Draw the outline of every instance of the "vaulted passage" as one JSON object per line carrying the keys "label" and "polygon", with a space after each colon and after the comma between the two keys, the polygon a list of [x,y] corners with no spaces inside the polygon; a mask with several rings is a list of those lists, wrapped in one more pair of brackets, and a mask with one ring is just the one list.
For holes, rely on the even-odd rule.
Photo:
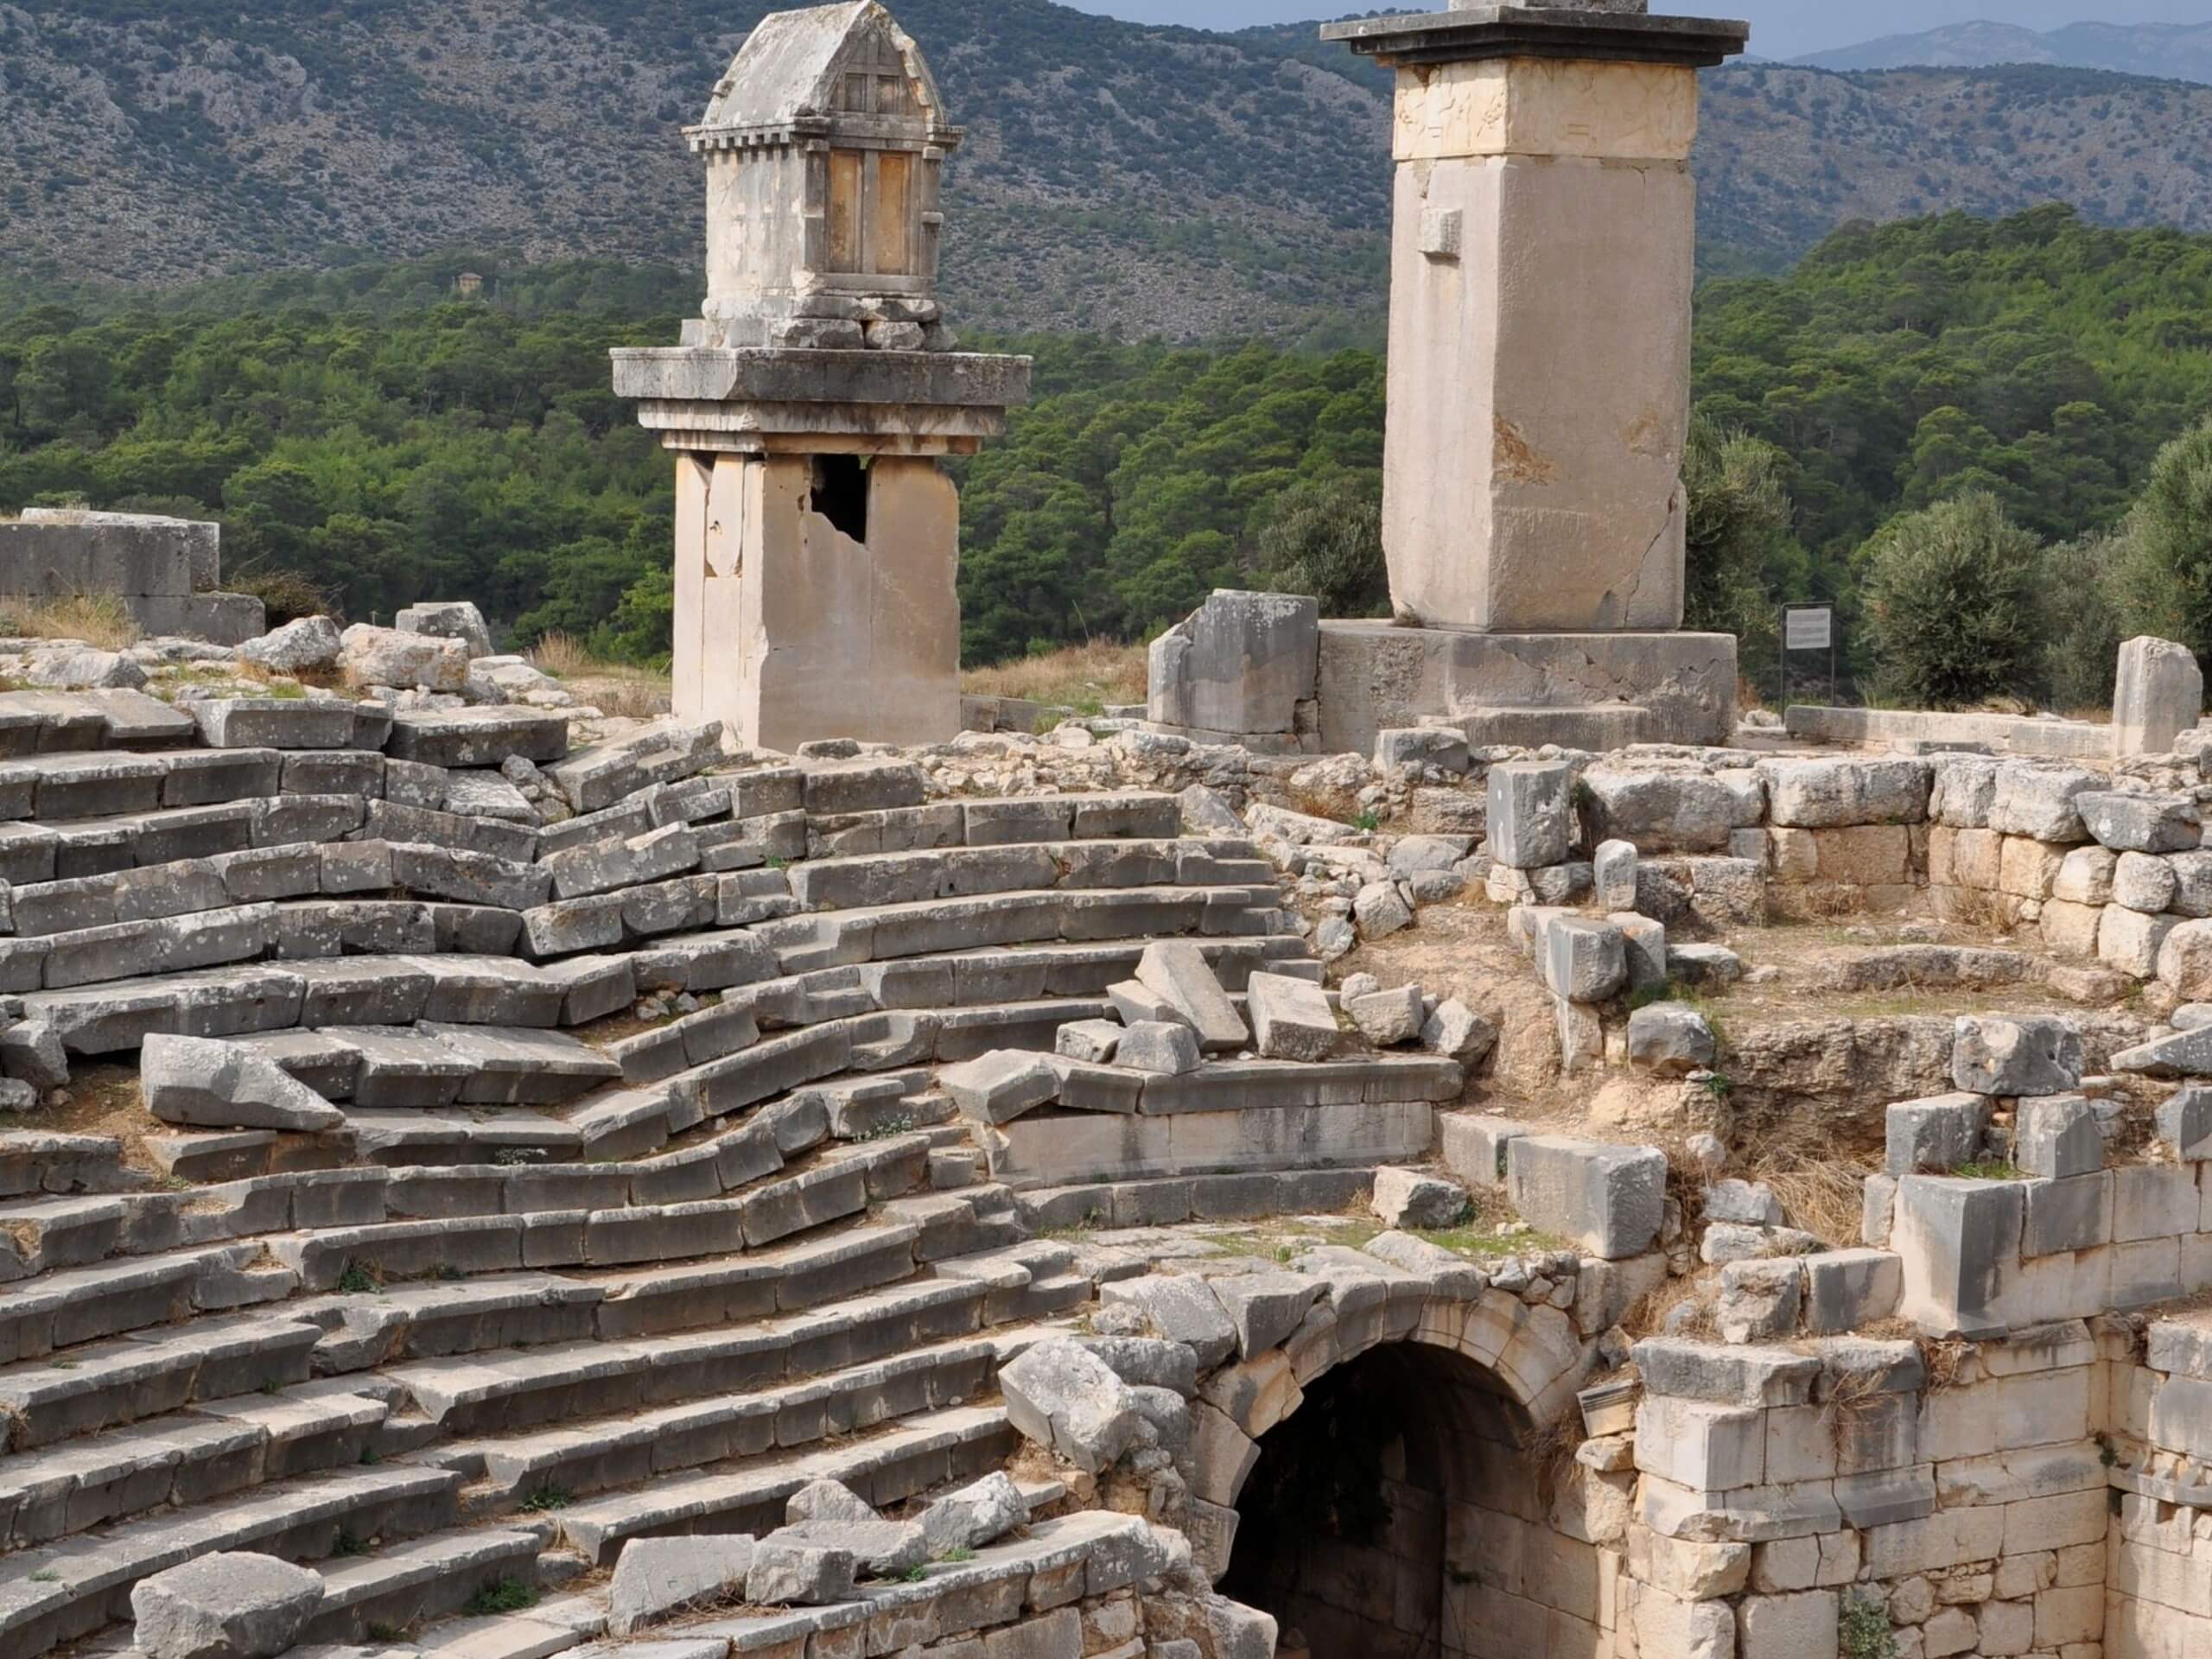
{"label": "vaulted passage", "polygon": [[1298,1410],[1261,1439],[1259,1458],[1236,1504],[1240,1521],[1222,1592],[1274,1615],[1286,1653],[1308,1651],[1317,1659],[1595,1659],[1599,1652],[1598,1550],[1557,1530],[1548,1517],[1551,1492],[1537,1460],[1523,1450],[1529,1420],[1487,1369],[1452,1351],[1405,1342],[1373,1350],[1313,1382]]}

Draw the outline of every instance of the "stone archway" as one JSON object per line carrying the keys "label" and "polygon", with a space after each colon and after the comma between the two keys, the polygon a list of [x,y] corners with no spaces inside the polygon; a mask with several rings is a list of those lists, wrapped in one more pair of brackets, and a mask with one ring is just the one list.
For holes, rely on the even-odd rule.
{"label": "stone archway", "polygon": [[1326,1340],[1316,1330],[1219,1375],[1199,1415],[1198,1499],[1217,1516],[1219,1590],[1276,1617],[1288,1651],[1303,1646],[1318,1659],[1594,1659],[1610,1651],[1607,1560],[1577,1523],[1578,1504],[1555,1503],[1554,1471],[1528,1450],[1544,1426],[1570,1410],[1590,1356],[1569,1319],[1491,1289],[1465,1300],[1438,1297],[1408,1318],[1341,1321]]}
{"label": "stone archway", "polygon": [[1238,1523],[1221,1592],[1275,1616],[1288,1649],[1302,1646],[1319,1659],[1594,1659],[1605,1651],[1599,1549],[1562,1531],[1553,1519],[1552,1472],[1530,1454],[1531,1418],[1491,1372],[1452,1351],[1405,1342],[1376,1348],[1315,1380],[1296,1410],[1264,1434],[1236,1504]]}

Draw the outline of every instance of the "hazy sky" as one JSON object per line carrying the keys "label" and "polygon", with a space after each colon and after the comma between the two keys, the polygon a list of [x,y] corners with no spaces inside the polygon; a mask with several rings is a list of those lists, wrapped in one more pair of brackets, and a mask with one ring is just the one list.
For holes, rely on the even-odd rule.
{"label": "hazy sky", "polygon": [[[1762,56],[1783,58],[1859,42],[1889,34],[1915,32],[1948,23],[1992,17],[2029,28],[2049,29],[2086,19],[2111,22],[2212,22],[2212,0],[1653,0],[1652,10],[1745,17],[1753,24],[1752,51]],[[1175,22],[1199,28],[1234,29],[1261,23],[1344,16],[1350,12],[1389,10],[1392,0],[1066,0],[1082,10],[1139,21]],[[1441,10],[1426,0],[1403,0],[1405,10]]]}

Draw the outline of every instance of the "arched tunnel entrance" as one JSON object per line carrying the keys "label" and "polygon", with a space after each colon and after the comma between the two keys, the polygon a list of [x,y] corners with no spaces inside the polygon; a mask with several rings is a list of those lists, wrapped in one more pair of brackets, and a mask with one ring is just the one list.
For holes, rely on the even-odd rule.
{"label": "arched tunnel entrance", "polygon": [[1601,1652],[1599,1550],[1559,1529],[1550,1519],[1554,1491],[1542,1453],[1530,1452],[1531,1420],[1487,1368],[1449,1349],[1400,1342],[1373,1349],[1313,1381],[1297,1410],[1260,1438],[1258,1458],[1236,1503],[1239,1523],[1221,1592],[1275,1616],[1285,1655],[1304,1651],[1316,1659],[1596,1659]]}

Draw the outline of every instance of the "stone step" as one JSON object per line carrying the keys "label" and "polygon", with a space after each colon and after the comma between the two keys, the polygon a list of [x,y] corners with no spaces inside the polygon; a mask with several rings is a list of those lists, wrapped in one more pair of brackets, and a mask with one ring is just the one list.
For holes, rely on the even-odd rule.
{"label": "stone step", "polygon": [[467,1281],[392,1285],[372,1294],[333,1295],[296,1301],[286,1309],[293,1317],[319,1327],[323,1333],[310,1354],[311,1368],[317,1376],[341,1376],[421,1358],[589,1339],[595,1334],[597,1309],[607,1293],[602,1285],[544,1273],[491,1274]]}
{"label": "stone step", "polygon": [[201,1402],[189,1409],[0,1459],[0,1552],[29,1548],[153,1510],[182,1508],[281,1479],[359,1464],[387,1408],[381,1398],[305,1389]]}
{"label": "stone step", "polygon": [[64,1134],[44,1130],[0,1130],[0,1196],[128,1192],[144,1184],[141,1174],[121,1166],[122,1144],[111,1136]]}
{"label": "stone step", "polygon": [[194,741],[197,728],[188,713],[134,689],[86,691],[21,690],[0,693],[0,753],[10,757],[109,748],[146,750]]}
{"label": "stone step", "polygon": [[[310,1292],[329,1292],[354,1274],[373,1283],[510,1273],[529,1268],[605,1268],[723,1255],[760,1248],[865,1211],[869,1204],[919,1186],[927,1178],[928,1142],[918,1135],[839,1150],[811,1165],[753,1182],[731,1197],[602,1207],[547,1207],[518,1213],[454,1213],[266,1235],[264,1242],[271,1257]],[[448,1192],[467,1194],[474,1171],[416,1171],[413,1191],[427,1194],[442,1177]],[[488,1193],[540,1177],[543,1171],[499,1169],[480,1178]]]}
{"label": "stone step", "polygon": [[127,1521],[94,1535],[64,1540],[8,1556],[0,1586],[0,1652],[26,1659],[131,1616],[129,1591],[139,1580],[198,1556],[220,1551],[241,1550],[313,1562],[379,1538],[396,1540],[449,1528],[455,1519],[458,1478],[448,1471],[385,1465],[330,1471],[261,1487],[246,1495]]}
{"label": "stone step", "polygon": [[94,752],[53,752],[0,759],[0,821],[52,823],[158,814],[166,810],[271,799],[279,794],[281,766],[272,748],[243,747],[218,753],[199,748],[156,750],[108,748]]}
{"label": "stone step", "polygon": [[346,1092],[332,1096],[367,1108],[415,1109],[461,1105],[558,1105],[620,1076],[620,1064],[564,1033],[536,1028],[451,1025],[427,1020],[402,1026],[324,1026],[316,1033],[321,1042],[352,1050],[357,1058]]}
{"label": "stone step", "polygon": [[1465,733],[1471,747],[1510,747],[1540,748],[1547,744],[1601,753],[1617,751],[1643,741],[1649,718],[1648,711],[1634,704],[1548,706],[1490,706],[1460,710],[1447,723]]}
{"label": "stone step", "polygon": [[711,1325],[793,1313],[856,1297],[906,1281],[914,1273],[922,1228],[909,1223],[873,1219],[820,1232],[741,1256],[589,1277],[606,1294],[596,1313],[600,1335],[610,1340],[649,1336]]}
{"label": "stone step", "polygon": [[804,912],[836,911],[1021,891],[1122,889],[1273,885],[1274,867],[1257,856],[1228,857],[1214,848],[1177,839],[1063,840],[813,858],[792,865],[788,872],[791,893]]}
{"label": "stone step", "polygon": [[347,1112],[348,1124],[360,1160],[388,1166],[474,1166],[512,1160],[562,1162],[575,1158],[583,1149],[582,1132],[565,1121],[531,1111],[514,1109],[489,1114],[470,1109],[405,1110],[354,1107]]}
{"label": "stone step", "polygon": [[1017,1201],[1024,1226],[1039,1232],[1090,1226],[1115,1228],[1178,1225],[1191,1222],[1243,1221],[1282,1215],[1338,1213],[1363,1202],[1372,1191],[1374,1165],[1325,1169],[1264,1171],[1249,1173],[1183,1176],[1043,1185],[1020,1190]]}
{"label": "stone step", "polygon": [[303,1642],[342,1643],[371,1640],[372,1629],[404,1629],[464,1610],[480,1592],[516,1586],[536,1589],[542,1538],[534,1531],[493,1529],[460,1529],[414,1537],[362,1557],[324,1561],[319,1567],[324,1587],[323,1600],[301,1637]]}
{"label": "stone step", "polygon": [[35,1359],[51,1353],[130,1332],[282,1298],[290,1293],[294,1276],[259,1267],[259,1245],[224,1244],[178,1250],[155,1256],[124,1259],[44,1274],[34,1281],[12,1286],[0,1301],[0,1365]]}
{"label": "stone step", "polygon": [[[543,1421],[558,1426],[455,1443],[441,1452],[448,1466],[481,1472],[463,1499],[471,1513],[495,1514],[553,1492],[568,1498],[661,1480],[672,1474],[805,1446],[958,1404],[989,1389],[996,1359],[990,1343],[975,1340],[917,1347],[893,1357],[783,1382],[789,1357],[766,1348],[773,1338],[763,1332],[757,1344],[735,1348],[729,1340],[690,1339],[695,1358],[675,1353],[670,1365],[575,1382],[575,1404]],[[709,1370],[726,1364],[725,1388],[715,1392]],[[690,1391],[667,1399],[657,1390],[679,1382]],[[626,1386],[634,1404],[622,1404]]]}
{"label": "stone step", "polygon": [[1155,792],[1007,798],[960,798],[918,805],[837,813],[808,812],[806,856],[815,858],[925,850],[934,848],[1051,844],[1073,840],[1173,838],[1180,832],[1180,806],[1176,797]]}
{"label": "stone step", "polygon": [[1020,1443],[1001,1407],[963,1406],[918,1414],[849,1443],[765,1457],[745,1466],[672,1480],[563,1509],[551,1516],[559,1540],[599,1566],[608,1565],[627,1538],[651,1535],[750,1532],[762,1535],[782,1525],[785,1503],[800,1487],[819,1478],[838,1479],[880,1510],[938,1485],[975,1478],[1001,1466]]}
{"label": "stone step", "polygon": [[73,1347],[64,1355],[0,1368],[0,1414],[5,1414],[8,1449],[19,1452],[174,1412],[195,1402],[276,1389],[308,1380],[310,1352],[321,1333],[316,1326],[288,1319],[251,1315],[195,1320],[176,1327]]}

